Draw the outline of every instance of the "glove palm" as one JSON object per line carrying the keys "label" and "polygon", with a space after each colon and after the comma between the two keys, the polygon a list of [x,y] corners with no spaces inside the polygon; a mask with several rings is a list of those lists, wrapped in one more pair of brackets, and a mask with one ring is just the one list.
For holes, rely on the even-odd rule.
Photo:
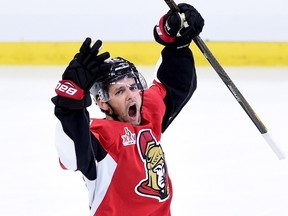
{"label": "glove palm", "polygon": [[102,41],[97,40],[91,48],[91,38],[86,38],[81,47],[79,51],[74,57],[65,70],[62,76],[62,80],[58,83],[55,90],[58,96],[53,97],[52,101],[56,106],[68,108],[79,108],[86,107],[91,105],[91,99],[89,91],[91,87],[97,78],[97,77],[101,75],[100,66],[106,59],[110,57],[110,53],[106,52],[99,55],[98,54],[102,46]]}
{"label": "glove palm", "polygon": [[110,57],[108,52],[103,53],[99,55],[98,54],[102,46],[102,41],[97,40],[92,47],[90,47],[91,43],[91,38],[86,38],[81,47],[78,54],[77,53],[64,72],[62,76],[62,80],[68,80],[72,81],[81,88],[85,91],[89,90],[96,78],[99,72],[99,67],[106,59]]}

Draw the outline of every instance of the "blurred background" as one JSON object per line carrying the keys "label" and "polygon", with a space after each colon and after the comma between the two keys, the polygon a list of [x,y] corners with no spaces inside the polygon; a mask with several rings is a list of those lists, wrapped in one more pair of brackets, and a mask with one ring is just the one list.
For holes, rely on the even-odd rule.
{"label": "blurred background", "polygon": [[[106,41],[149,41],[153,40],[152,31],[152,27],[158,21],[160,16],[167,12],[168,7],[163,0],[154,1],[156,0],[134,1],[130,0],[114,1],[111,2],[86,0],[82,1],[72,0],[64,0],[60,1],[52,0],[28,0],[24,1],[16,0],[12,0],[8,2],[1,2],[0,13],[0,24],[2,28],[0,37],[0,41],[81,41],[88,35],[94,38],[100,38]],[[286,10],[288,4],[286,0],[263,1],[257,0],[251,1],[247,0],[237,1],[220,0],[216,1],[210,0],[202,1],[198,0],[194,1],[185,1],[194,6],[203,16],[206,22],[205,29],[201,35],[204,40],[215,41],[287,41],[288,33],[285,27],[288,25],[288,17]],[[174,1],[178,4],[182,1]]]}
{"label": "blurred background", "polygon": [[[49,101],[55,94],[54,89],[66,66],[77,51],[85,38],[100,39],[104,42],[102,50],[111,52],[112,56],[122,56],[134,62],[150,83],[155,75],[155,65],[159,57],[162,47],[153,41],[152,29],[162,15],[167,12],[168,8],[164,1],[147,0],[142,2],[127,0],[111,2],[102,1],[48,0],[13,0],[0,3],[0,99],[1,103],[0,122],[0,168],[2,172],[0,179],[0,215],[11,216],[21,215],[54,216],[89,215],[88,194],[80,173],[76,172],[64,171],[60,168],[54,144],[54,134],[56,119],[53,114],[53,104]],[[174,196],[172,206],[172,216],[288,216],[288,167],[287,160],[278,160],[257,129],[195,45],[191,43],[198,76],[198,88],[194,95],[163,136],[162,142],[174,188]],[[186,2],[195,6],[205,19],[205,26],[200,36],[204,41],[268,129],[269,133],[284,153],[288,156],[288,99],[288,17],[286,10],[288,4],[285,0],[261,1],[196,0]],[[102,116],[97,107],[93,105],[88,109],[92,117]]]}

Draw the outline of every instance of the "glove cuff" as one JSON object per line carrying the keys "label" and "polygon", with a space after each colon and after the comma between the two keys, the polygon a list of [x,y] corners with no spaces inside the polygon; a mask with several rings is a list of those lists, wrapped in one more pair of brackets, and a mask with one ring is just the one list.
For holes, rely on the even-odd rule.
{"label": "glove cuff", "polygon": [[165,18],[166,18],[165,15],[161,17],[161,18],[158,25],[155,26],[153,31],[154,35],[155,41],[163,45],[172,49],[181,49],[189,46],[191,42],[191,39],[186,37],[180,36],[182,37],[172,37],[166,32],[164,28]]}
{"label": "glove cuff", "polygon": [[154,34],[156,33],[161,40],[165,43],[170,44],[168,43],[173,43],[175,41],[175,37],[171,37],[166,31],[164,27],[165,23],[165,15],[161,17],[159,21],[158,25],[155,26],[154,30]]}
{"label": "glove cuff", "polygon": [[57,85],[55,89],[56,94],[60,96],[60,97],[69,98],[75,100],[81,100],[84,98],[85,94],[84,90],[82,89],[72,81],[70,80],[60,80]]}

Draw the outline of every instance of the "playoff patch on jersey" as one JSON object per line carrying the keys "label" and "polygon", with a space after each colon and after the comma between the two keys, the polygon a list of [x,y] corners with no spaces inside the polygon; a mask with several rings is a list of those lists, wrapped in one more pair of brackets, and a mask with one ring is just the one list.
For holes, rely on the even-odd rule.
{"label": "playoff patch on jersey", "polygon": [[124,128],[125,134],[121,136],[123,145],[125,146],[130,145],[136,144],[136,134],[131,132],[128,128],[129,127],[126,127]]}
{"label": "playoff patch on jersey", "polygon": [[138,195],[157,199],[162,202],[169,198],[170,193],[169,192],[169,184],[166,165],[164,153],[160,145],[152,134],[151,130],[146,129],[139,132],[137,141],[139,154],[143,161],[146,172],[146,178],[139,182],[139,183],[135,188],[135,190]]}

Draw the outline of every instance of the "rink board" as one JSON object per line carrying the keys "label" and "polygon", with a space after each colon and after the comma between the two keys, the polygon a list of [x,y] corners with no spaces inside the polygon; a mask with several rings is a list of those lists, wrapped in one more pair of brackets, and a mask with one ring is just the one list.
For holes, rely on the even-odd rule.
{"label": "rink board", "polygon": [[[230,66],[288,66],[288,42],[205,42],[208,47],[221,65]],[[0,42],[0,65],[66,65],[78,50],[81,45],[81,42]],[[112,57],[120,56],[128,59],[137,65],[153,65],[157,62],[162,46],[154,42],[104,42],[102,51],[109,51]],[[210,65],[193,42],[191,46],[195,57],[196,65],[201,66]]]}

